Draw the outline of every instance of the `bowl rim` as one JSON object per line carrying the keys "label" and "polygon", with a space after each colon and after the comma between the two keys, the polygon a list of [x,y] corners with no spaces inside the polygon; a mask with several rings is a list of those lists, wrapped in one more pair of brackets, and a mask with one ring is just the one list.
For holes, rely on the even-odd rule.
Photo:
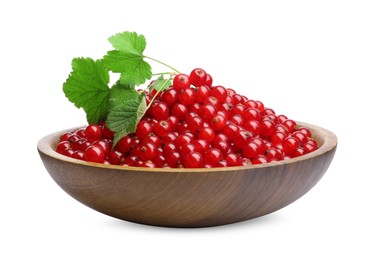
{"label": "bowl rim", "polygon": [[52,145],[57,144],[57,139],[62,134],[77,129],[85,127],[85,126],[74,127],[49,134],[40,139],[37,144],[37,150],[41,153],[52,158],[65,162],[90,167],[120,170],[126,172],[171,172],[173,173],[178,172],[218,172],[235,171],[252,169],[265,168],[284,165],[306,160],[322,155],[334,149],[337,145],[337,136],[327,129],[307,123],[296,121],[298,127],[306,127],[313,133],[311,134],[321,139],[318,149],[305,155],[280,161],[277,161],[264,164],[249,165],[243,166],[216,167],[212,168],[155,168],[139,167],[115,165],[111,165],[100,163],[89,162],[65,156],[56,152],[52,147]]}

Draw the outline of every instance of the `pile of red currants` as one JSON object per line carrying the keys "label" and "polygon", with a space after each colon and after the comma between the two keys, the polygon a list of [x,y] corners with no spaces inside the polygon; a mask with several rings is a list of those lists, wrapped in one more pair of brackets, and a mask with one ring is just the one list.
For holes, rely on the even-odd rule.
{"label": "pile of red currants", "polygon": [[198,68],[193,70],[190,75],[179,74],[174,77],[172,86],[160,93],[152,92],[147,94],[147,101],[155,99],[137,126],[136,132],[123,137],[113,148],[113,139],[114,133],[107,127],[105,123],[89,125],[85,128],[75,130],[62,135],[55,151],[59,153],[73,158],[92,162],[128,166],[148,167],[195,168],[202,168],[240,166],[254,164],[262,164],[297,157],[312,152],[318,148],[317,143],[311,136],[311,132],[306,127],[298,127],[295,121],[289,119],[283,115],[276,115],[272,109],[264,107],[263,103],[249,99],[237,93],[232,89],[221,86],[212,86],[212,77],[203,70]]}

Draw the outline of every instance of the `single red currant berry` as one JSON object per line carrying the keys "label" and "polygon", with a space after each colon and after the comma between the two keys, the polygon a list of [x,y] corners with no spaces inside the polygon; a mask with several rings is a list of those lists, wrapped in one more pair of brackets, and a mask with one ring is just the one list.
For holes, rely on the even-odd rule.
{"label": "single red currant berry", "polygon": [[177,128],[177,132],[181,135],[189,132],[188,125],[187,123],[183,121],[183,122],[180,123]]}
{"label": "single red currant berry", "polygon": [[252,100],[248,100],[244,102],[244,105],[248,108],[253,108],[258,109],[258,105],[256,101]]}
{"label": "single red currant berry", "polygon": [[192,152],[195,152],[196,151],[196,147],[191,143],[188,143],[180,147],[179,152],[183,159],[184,159],[183,161],[185,161],[185,157],[187,155]]}
{"label": "single red currant berry", "polygon": [[244,123],[244,119],[241,115],[237,114],[235,114],[231,116],[230,121],[235,124],[239,126],[242,126]]}
{"label": "single red currant berry", "polygon": [[135,134],[140,138],[143,138],[151,133],[153,130],[152,124],[150,122],[143,120],[142,120],[138,123]]}
{"label": "single red currant berry", "polygon": [[205,163],[208,164],[212,165],[213,167],[221,160],[223,160],[223,155],[221,151],[215,148],[211,148],[205,152],[204,159]]}
{"label": "single red currant berry", "polygon": [[84,155],[84,159],[89,162],[103,163],[105,159],[106,156],[104,151],[101,146],[97,145],[91,145],[85,150]]}
{"label": "single red currant berry", "polygon": [[194,117],[186,119],[187,126],[191,133],[195,133],[200,130],[203,126],[203,121],[199,116],[195,116],[197,117]]}
{"label": "single red currant berry", "polygon": [[84,153],[81,151],[75,151],[74,153],[73,151],[72,158],[74,158],[80,160],[84,160]]}
{"label": "single red currant berry", "polygon": [[237,125],[231,123],[227,124],[222,130],[222,133],[226,135],[229,140],[232,141],[235,137],[240,129],[239,128]]}
{"label": "single red currant berry", "polygon": [[273,110],[269,108],[266,108],[261,111],[262,115],[275,115],[275,114],[274,110]]}
{"label": "single red currant berry", "polygon": [[296,148],[294,152],[293,152],[291,156],[292,158],[301,156],[305,154],[305,152],[303,148],[301,147],[297,147],[299,148]]}
{"label": "single red currant berry", "polygon": [[200,139],[196,139],[198,140],[194,140],[192,143],[195,147],[197,152],[201,152],[199,153],[204,154],[209,148],[209,144],[206,140]]}
{"label": "single red currant berry", "polygon": [[256,138],[252,138],[251,141],[251,142],[256,143],[259,148],[259,154],[263,154],[268,148],[265,144],[263,140],[264,139],[262,139],[259,137],[254,137]]}
{"label": "single red currant berry", "polygon": [[226,135],[222,133],[218,133],[217,135],[216,133],[214,140],[213,139],[213,144],[220,142],[227,142],[229,141],[227,136]]}
{"label": "single red currant berry", "polygon": [[311,138],[308,138],[308,141],[303,145],[307,144],[311,144],[316,150],[318,147],[317,141]]}
{"label": "single red currant berry", "polygon": [[245,129],[253,133],[254,135],[255,136],[259,135],[261,131],[261,126],[259,121],[255,120],[250,120],[246,122],[245,121],[244,128]]}
{"label": "single red currant berry", "polygon": [[161,141],[160,137],[152,133],[151,133],[142,140],[143,143],[147,143],[148,142],[153,144],[157,147],[160,147],[161,145]]}
{"label": "single red currant berry", "polygon": [[157,120],[162,120],[167,119],[167,118],[169,115],[169,109],[168,105],[162,102],[156,102],[151,105],[151,113],[153,117]]}
{"label": "single red currant berry", "polygon": [[309,153],[317,149],[316,148],[316,147],[309,143],[305,143],[303,146],[303,147],[305,154]]}
{"label": "single red currant berry", "polygon": [[166,163],[166,160],[164,155],[160,154],[159,154],[155,157],[154,162],[156,166],[157,167],[161,167],[159,168],[165,167]]}
{"label": "single red currant berry", "polygon": [[59,143],[58,144],[56,148],[56,152],[62,154],[66,151],[64,150],[67,150],[71,148],[72,146],[72,144],[68,141],[62,141]]}
{"label": "single red currant berry", "polygon": [[195,89],[195,101],[200,103],[204,103],[206,99],[210,96],[210,89],[206,86],[200,86]]}
{"label": "single red currant berry", "polygon": [[209,120],[215,115],[216,115],[217,112],[215,106],[212,104],[206,104],[202,106],[201,111],[201,116],[205,119]]}
{"label": "single red currant berry", "polygon": [[166,120],[169,124],[170,131],[175,131],[178,125],[178,118],[172,115],[170,115]]}
{"label": "single red currant berry", "polygon": [[[288,134],[288,128],[285,126],[281,124],[277,124],[276,127],[276,132],[281,132],[286,134],[287,136]],[[279,118],[278,121],[279,123]]]}
{"label": "single red currant berry", "polygon": [[[76,131],[76,135],[80,137],[81,138],[85,138],[86,139],[85,133],[85,129],[80,129]],[[104,134],[104,129],[103,132]]]}
{"label": "single red currant berry", "polygon": [[213,146],[214,148],[218,149],[223,153],[221,154],[225,155],[230,151],[230,147],[228,143],[224,141],[219,141],[221,142],[214,143]]}
{"label": "single red currant berry", "polygon": [[225,87],[221,86],[216,86],[211,89],[211,96],[215,97],[218,101],[219,102],[224,103],[226,99],[228,95],[227,96],[227,91]]}
{"label": "single red currant berry", "polygon": [[85,139],[80,139],[76,141],[75,141],[72,146],[73,150],[76,151],[85,151],[82,149],[82,145],[86,142],[88,141]]}
{"label": "single red currant berry", "polygon": [[68,141],[68,138],[73,134],[71,133],[66,133],[60,136],[60,141]]}
{"label": "single red currant berry", "polygon": [[211,96],[210,96],[205,100],[204,104],[212,104],[217,110],[220,109],[221,105],[221,104],[215,97]]}
{"label": "single red currant berry", "polygon": [[213,82],[213,80],[210,74],[206,74],[206,81],[205,85],[209,87],[211,87]]}
{"label": "single red currant berry", "polygon": [[244,101],[243,97],[241,96],[243,95],[237,94],[233,94],[235,95],[231,96],[232,100],[231,102],[234,106],[235,105],[239,103],[243,103]]}
{"label": "single red currant berry", "polygon": [[265,108],[264,109],[264,104],[260,101],[256,101],[257,105],[258,105],[258,109],[262,112]]}
{"label": "single red currant berry", "polygon": [[227,102],[226,102],[221,105],[220,110],[226,112],[228,115],[231,114],[234,107],[231,103]]}
{"label": "single red currant berry", "polygon": [[242,104],[237,104],[237,105],[233,107],[232,112],[234,114],[238,114],[243,116],[244,112],[247,108]]}
{"label": "single red currant berry", "polygon": [[152,160],[157,156],[157,150],[154,144],[150,143],[145,143],[139,148],[138,155],[143,161]]}
{"label": "single red currant berry", "polygon": [[85,135],[86,137],[90,142],[98,140],[102,138],[102,129],[100,125],[92,124],[90,125],[88,125],[85,130]]}
{"label": "single red currant berry", "polygon": [[196,117],[199,115],[195,112],[191,112],[191,111],[187,113],[185,117],[185,120],[186,122],[194,117]]}
{"label": "single red currant berry", "polygon": [[286,120],[282,122],[282,126],[283,124],[287,129],[289,133],[293,133],[295,131],[296,123],[295,121],[288,119],[286,119]]}
{"label": "single red currant berry", "polygon": [[206,80],[207,76],[206,72],[203,69],[197,68],[191,72],[189,77],[191,84],[196,85],[194,86],[198,87],[202,86],[206,84]]}
{"label": "single red currant berry", "polygon": [[161,93],[163,94],[161,96],[161,101],[168,105],[170,107],[175,104],[178,100],[178,95],[177,91],[173,88],[170,88]]}
{"label": "single red currant berry", "polygon": [[279,115],[277,116],[278,120],[279,123],[283,123],[284,121],[288,119],[285,115]]}
{"label": "single red currant berry", "polygon": [[182,90],[180,92],[178,99],[180,103],[188,106],[194,103],[194,97],[195,91],[193,89],[189,88],[188,89]]}
{"label": "single red currant berry", "polygon": [[178,120],[183,120],[185,117],[188,111],[188,107],[180,103],[177,103],[172,107],[171,114],[174,116],[178,118]]}
{"label": "single red currant berry", "polygon": [[229,166],[238,166],[240,165],[239,161],[240,157],[237,154],[233,153],[228,153],[227,155],[226,153],[225,159],[227,162]]}
{"label": "single red currant berry", "polygon": [[206,142],[210,143],[214,140],[215,134],[214,130],[213,129],[209,127],[204,127],[206,128],[202,128],[199,132],[198,135],[198,139],[202,139],[208,141]]}
{"label": "single red currant berry", "polygon": [[259,110],[255,108],[250,108],[246,109],[243,113],[244,119],[248,121],[249,120],[255,120],[260,121],[262,118],[261,114]]}
{"label": "single red currant berry", "polygon": [[170,131],[170,125],[168,121],[164,120],[160,121],[156,124],[155,125],[153,130],[156,135],[162,138],[162,137]]}
{"label": "single red currant berry", "polygon": [[264,164],[268,162],[268,161],[265,156],[261,155],[259,155],[259,156],[251,161],[253,165],[260,164]]}
{"label": "single red currant berry", "polygon": [[184,160],[184,167],[187,168],[203,168],[204,166],[204,160],[202,155],[198,152],[191,152],[184,156],[183,162]]}
{"label": "single red currant berry", "polygon": [[281,159],[282,155],[278,150],[279,149],[273,148],[269,148],[265,153],[265,157],[266,157],[268,161],[279,161],[277,160]]}
{"label": "single red currant berry", "polygon": [[176,91],[181,90],[189,88],[191,83],[190,82],[189,76],[188,76],[184,74],[179,74],[175,76],[173,80],[173,86]]}
{"label": "single red currant berry", "polygon": [[72,156],[74,152],[72,149],[68,149],[64,151],[63,154],[64,155],[69,157],[73,157]]}
{"label": "single red currant berry", "polygon": [[106,123],[105,122],[102,128],[103,135],[104,137],[109,139],[113,139],[114,136],[114,132],[109,129]]}
{"label": "single red currant berry", "polygon": [[268,120],[273,121],[276,125],[277,121],[277,116],[274,114],[267,114],[269,115],[264,115],[262,118],[262,120]]}
{"label": "single red currant berry", "polygon": [[124,157],[122,153],[120,151],[116,150],[112,150],[109,152],[108,159],[111,164],[118,165],[119,165],[124,162]]}
{"label": "single red currant berry", "polygon": [[164,144],[163,149],[163,153],[166,157],[166,155],[171,153],[172,152],[177,150],[177,149],[176,145],[172,142],[171,142]]}
{"label": "single red currant berry", "polygon": [[139,158],[137,156],[133,155],[126,157],[124,161],[124,163],[128,166],[134,166],[135,164],[135,162],[139,161]]}
{"label": "single red currant berry", "polygon": [[242,149],[243,150],[243,154],[246,158],[251,159],[257,157],[259,154],[259,148],[257,144],[253,142],[248,142],[250,143],[245,144]]}
{"label": "single red currant berry", "polygon": [[189,106],[189,108],[190,112],[194,112],[200,116],[201,114],[201,106],[203,106],[199,103],[193,103],[193,104]]}
{"label": "single red currant berry", "polygon": [[296,132],[292,133],[292,136],[296,139],[302,144],[306,143],[308,140],[308,138],[303,132],[299,131],[294,131]]}
{"label": "single red currant berry", "polygon": [[246,130],[239,130],[236,134],[233,140],[233,143],[239,148],[241,148],[249,142],[249,141],[253,136],[254,135],[250,132]]}
{"label": "single red currant berry", "polygon": [[73,143],[81,139],[78,135],[74,134],[73,133],[70,137],[69,135],[68,141],[71,143]]}
{"label": "single red currant berry", "polygon": [[165,155],[165,158],[167,163],[170,167],[175,168],[179,167],[181,164],[181,157],[179,153],[175,151],[174,151],[169,154]]}
{"label": "single red currant berry", "polygon": [[120,152],[125,153],[129,152],[134,144],[132,138],[128,136],[125,136],[118,141],[117,146]]}
{"label": "single red currant berry", "polygon": [[162,144],[165,144],[170,142],[174,142],[178,136],[178,133],[176,132],[172,132],[165,134],[162,138]]}
{"label": "single red currant berry", "polygon": [[210,124],[211,128],[217,131],[221,130],[225,127],[226,123],[226,119],[222,116],[220,115],[216,115],[218,116],[214,116],[210,121]]}
{"label": "single red currant berry", "polygon": [[228,167],[229,165],[227,161],[225,160],[221,160],[217,163],[216,167]]}
{"label": "single red currant berry", "polygon": [[297,130],[301,132],[309,138],[311,137],[311,133],[309,129],[305,127],[299,127],[301,128],[297,128],[299,129]]}
{"label": "single red currant berry", "polygon": [[111,144],[105,139],[101,140],[99,140],[92,143],[92,145],[98,146],[101,147],[105,155],[108,155],[110,150],[111,150]]}
{"label": "single red currant berry", "polygon": [[231,88],[227,88],[227,89],[228,96],[232,96],[237,93],[236,92],[235,90]]}
{"label": "single red currant berry", "polygon": [[261,127],[261,135],[265,137],[269,137],[273,134],[275,133],[275,125],[273,121],[267,120],[265,120],[260,123]]}
{"label": "single red currant berry", "polygon": [[296,138],[292,137],[287,137],[283,142],[283,149],[286,155],[287,155],[291,156],[294,152],[299,146],[299,142]]}
{"label": "single red currant berry", "polygon": [[180,135],[176,138],[175,142],[174,142],[177,148],[178,149],[179,149],[183,146],[188,143],[191,143],[193,140],[194,139],[190,136],[185,134],[181,134],[183,135]]}
{"label": "single red currant berry", "polygon": [[282,144],[285,139],[286,139],[287,135],[285,133],[281,132],[276,132],[270,137],[270,141],[274,144]]}

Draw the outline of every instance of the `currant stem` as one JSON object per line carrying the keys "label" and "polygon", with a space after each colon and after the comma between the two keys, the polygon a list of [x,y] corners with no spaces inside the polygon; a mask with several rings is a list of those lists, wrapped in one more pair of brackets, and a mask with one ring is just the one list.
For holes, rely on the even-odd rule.
{"label": "currant stem", "polygon": [[163,62],[148,56],[143,55],[144,58],[148,58],[149,59],[159,63],[173,70],[178,73],[182,73],[173,67]]}
{"label": "currant stem", "polygon": [[171,80],[172,76],[170,74],[170,77],[163,83],[162,87],[158,90],[157,91],[152,98],[148,105],[146,109],[147,110],[149,109],[153,102],[164,87],[167,83],[168,79],[169,80]]}
{"label": "currant stem", "polygon": [[163,73],[158,73],[152,74],[152,76],[163,75],[175,75],[175,72],[161,72]]}

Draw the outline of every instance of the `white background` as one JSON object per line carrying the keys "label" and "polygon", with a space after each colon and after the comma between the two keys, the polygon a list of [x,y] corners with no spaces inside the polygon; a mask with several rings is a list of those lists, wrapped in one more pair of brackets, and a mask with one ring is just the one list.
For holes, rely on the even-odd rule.
{"label": "white background", "polygon": [[[1,211],[0,216],[1,259],[342,259],[373,259],[373,221],[374,173],[372,165],[373,157],[373,95],[369,92],[374,86],[374,1],[317,0],[311,1],[194,1],[39,1],[14,0],[0,2],[1,140],[0,157],[2,162],[0,186]],[[63,95],[62,84],[70,72],[71,58],[81,56],[99,58],[111,47],[106,39],[113,34],[127,30],[145,34],[148,44],[145,54],[162,60],[187,73],[195,67],[202,67],[212,75],[215,83],[233,88],[251,98],[260,100],[280,114],[285,114],[294,119],[318,125],[333,131],[339,137],[339,145],[334,161],[324,177],[310,192],[296,202],[273,214],[246,222],[213,228],[197,229],[172,229],[146,226],[121,221],[93,211],[71,198],[56,185],[43,166],[36,149],[37,142],[43,135],[85,123],[84,113],[76,109]]]}

